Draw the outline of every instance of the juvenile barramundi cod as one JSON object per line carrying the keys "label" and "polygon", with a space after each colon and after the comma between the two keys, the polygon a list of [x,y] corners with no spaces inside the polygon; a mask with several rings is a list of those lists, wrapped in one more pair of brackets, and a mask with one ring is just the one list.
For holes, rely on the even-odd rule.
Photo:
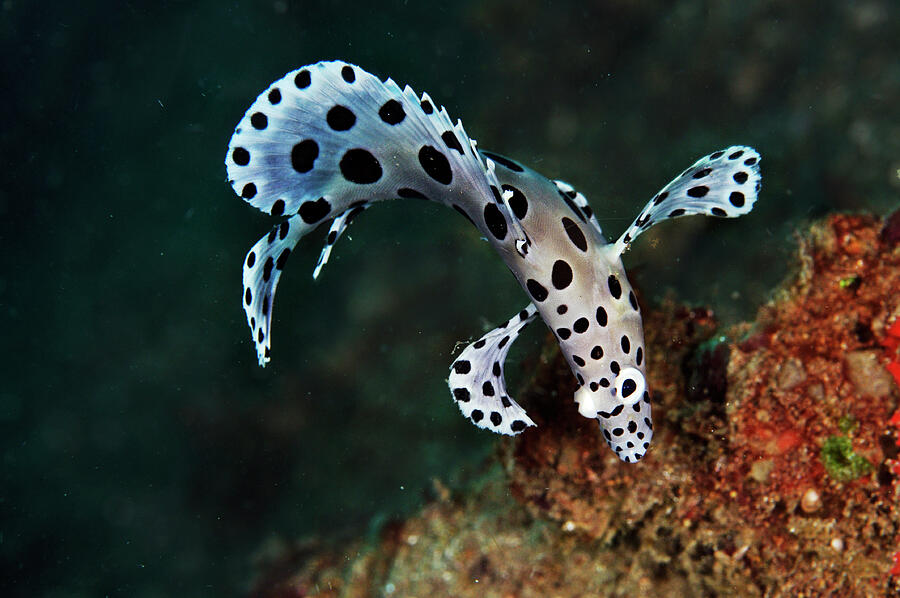
{"label": "juvenile barramundi cod", "polygon": [[579,385],[574,397],[581,415],[598,420],[607,443],[624,462],[636,462],[645,455],[653,434],[640,309],[623,268],[621,255],[640,234],[662,220],[695,214],[735,218],[751,211],[760,188],[759,154],[750,147],[733,146],[702,157],[653,197],[616,243],[607,243],[585,197],[566,182],[549,179],[509,158],[478,149],[459,120],[454,125],[443,107],[438,108],[427,94],[419,96],[408,86],[402,89],[390,79],[383,81],[354,65],[335,61],[321,62],[292,71],[266,89],[249,108],[232,135],[225,163],[230,184],[251,205],[283,220],[253,246],[243,264],[243,301],[261,366],[270,358],[272,303],[278,279],[297,240],[323,222],[331,221],[325,245],[312,276],[318,277],[334,245],[354,217],[377,201],[399,198],[425,199],[443,204],[464,215],[493,246],[530,297],[530,302],[509,320],[465,348],[451,366],[448,383],[458,407],[475,425],[501,434],[516,435],[535,423],[505,389],[504,362],[513,341],[538,314],[554,332]]}

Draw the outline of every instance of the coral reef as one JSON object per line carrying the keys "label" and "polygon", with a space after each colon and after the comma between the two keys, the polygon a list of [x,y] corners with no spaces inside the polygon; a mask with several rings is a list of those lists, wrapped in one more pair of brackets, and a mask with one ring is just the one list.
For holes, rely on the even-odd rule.
{"label": "coral reef", "polygon": [[515,440],[500,442],[493,468],[469,488],[454,494],[435,481],[434,498],[414,517],[388,525],[377,539],[329,546],[306,543],[272,549],[253,595],[259,598],[285,596],[591,596],[595,595],[900,596],[900,518],[896,498],[900,476],[898,450],[900,363],[900,212],[884,222],[872,216],[832,215],[800,237],[797,271],[760,311],[756,321],[722,331],[710,310],[683,307],[670,299],[644,315],[657,436],[644,462],[622,465],[604,446],[595,422],[581,418],[569,399],[575,384],[554,343],[549,341],[520,397],[539,426]]}

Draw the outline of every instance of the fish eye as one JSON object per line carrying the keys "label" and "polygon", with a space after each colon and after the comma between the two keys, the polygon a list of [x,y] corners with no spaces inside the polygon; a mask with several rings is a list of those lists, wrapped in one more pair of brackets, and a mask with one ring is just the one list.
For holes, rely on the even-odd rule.
{"label": "fish eye", "polygon": [[643,374],[635,368],[628,367],[620,371],[615,381],[615,391],[616,395],[623,404],[628,405],[636,403],[641,397],[646,389],[646,383]]}

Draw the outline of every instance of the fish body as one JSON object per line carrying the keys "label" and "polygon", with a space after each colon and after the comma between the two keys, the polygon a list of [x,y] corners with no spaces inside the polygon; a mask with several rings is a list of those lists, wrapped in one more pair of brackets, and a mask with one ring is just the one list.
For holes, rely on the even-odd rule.
{"label": "fish body", "polygon": [[639,234],[660,220],[694,214],[734,218],[751,211],[759,190],[759,155],[750,147],[733,146],[700,159],[651,199],[632,224],[615,243],[608,244],[585,197],[563,181],[554,181],[513,160],[478,148],[458,120],[455,124],[428,96],[380,79],[353,65],[336,61],[315,63],[287,74],[262,93],[248,110],[233,134],[225,161],[229,180],[238,195],[259,209],[283,219],[246,254],[243,270],[243,303],[262,366],[270,359],[272,302],[279,277],[299,238],[324,222],[332,222],[313,277],[319,276],[338,238],[357,215],[377,201],[400,198],[437,201],[463,214],[488,240],[528,294],[529,302],[508,321],[467,346],[452,364],[447,384],[462,413],[479,427],[514,436],[534,424],[522,407],[507,393],[503,368],[509,347],[524,327],[539,316],[553,331],[579,385],[574,397],[581,415],[598,420],[607,443],[624,462],[636,462],[645,455],[652,437],[651,406],[645,371],[645,352],[640,308],[626,276],[621,256]]}

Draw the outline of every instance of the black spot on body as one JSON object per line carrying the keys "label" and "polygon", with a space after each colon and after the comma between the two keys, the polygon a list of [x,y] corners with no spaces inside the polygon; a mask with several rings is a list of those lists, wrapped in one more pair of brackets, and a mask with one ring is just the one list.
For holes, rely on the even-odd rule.
{"label": "black spot on body", "polygon": [[281,102],[282,96],[280,90],[277,88],[273,88],[269,93],[267,97],[271,105],[276,105]]}
{"label": "black spot on body", "polygon": [[610,293],[613,298],[618,299],[621,297],[622,291],[621,285],[616,276],[611,274],[608,278],[608,285]]}
{"label": "black spot on body", "polygon": [[274,260],[270,255],[264,264],[263,273],[263,278],[264,282],[268,282],[270,279],[272,270],[274,266]]}
{"label": "black spot on body", "polygon": [[527,310],[523,310],[519,313],[519,317],[520,321],[525,321],[528,317],[528,312]]}
{"label": "black spot on body", "polygon": [[384,103],[379,110],[379,116],[383,122],[393,126],[399,124],[404,120],[406,115],[402,105],[398,101],[391,99]]}
{"label": "black spot on body", "polygon": [[587,364],[586,363],[581,357],[577,355],[572,355],[572,360],[579,366],[583,367]]}
{"label": "black spot on body", "polygon": [[590,355],[592,359],[597,360],[601,359],[603,356],[603,351],[601,346],[597,345],[592,348]]}
{"label": "black spot on body", "polygon": [[739,208],[744,206],[745,202],[745,198],[743,193],[737,191],[733,191],[729,196],[729,200],[732,205]]}
{"label": "black spot on body", "polygon": [[330,245],[334,244],[337,238],[337,231],[332,230],[329,233],[326,240],[327,244]]}
{"label": "black spot on body", "polygon": [[658,205],[664,201],[668,196],[668,192],[662,192],[656,196],[654,200],[654,205]]}
{"label": "black spot on body", "polygon": [[669,218],[673,218],[681,216],[685,214],[686,210],[682,208],[678,208],[670,212],[668,216]]}
{"label": "black spot on body", "polygon": [[508,396],[503,395],[505,396],[501,396],[501,404],[502,404],[504,408],[508,408],[511,406],[511,402]]}
{"label": "black spot on body", "polygon": [[567,305],[563,304],[562,304],[557,307],[557,313],[561,315],[565,314],[568,310]]}
{"label": "black spot on body", "polygon": [[358,184],[371,184],[379,180],[382,174],[382,169],[377,159],[367,150],[360,148],[355,148],[347,151],[341,159],[339,164],[341,172],[344,178],[349,181]]}
{"label": "black spot on body", "polygon": [[256,259],[256,253],[251,251],[248,255],[247,257],[246,264],[248,268],[252,268],[255,263]]}
{"label": "black spot on body", "polygon": [[252,292],[250,288],[248,287],[245,292],[245,302],[247,306],[251,305],[252,301]]}
{"label": "black spot on body", "polygon": [[355,73],[353,68],[349,66],[343,66],[341,72],[342,78],[348,83],[353,83],[356,79]]}
{"label": "black spot on body", "polygon": [[627,428],[630,433],[634,433],[636,431],[637,427],[636,423],[634,421],[630,421],[628,424]]}
{"label": "black spot on body", "polygon": [[573,326],[573,330],[577,333],[581,334],[587,331],[589,327],[589,322],[587,318],[581,317],[574,322]]}
{"label": "black spot on body", "polygon": [[512,196],[509,200],[508,203],[514,215],[520,220],[526,216],[528,209],[528,203],[526,198],[520,190],[510,185],[502,185],[503,190],[512,192]]}
{"label": "black spot on body", "polygon": [[611,416],[615,417],[619,415],[623,410],[625,405],[619,404],[611,411]]}
{"label": "black spot on body", "polygon": [[490,159],[496,163],[507,168],[508,169],[520,173],[525,171],[521,166],[509,159],[491,152],[481,151],[482,155]]}
{"label": "black spot on body", "polygon": [[264,113],[260,112],[255,112],[251,117],[251,124],[255,129],[259,130],[263,130],[267,128],[268,122],[268,118]]}
{"label": "black spot on body", "polygon": [[714,160],[719,158],[725,153],[722,151],[719,151],[715,152],[709,156],[709,159]]}
{"label": "black spot on body", "polygon": [[304,69],[296,74],[294,80],[295,86],[299,89],[304,89],[310,86],[311,81],[311,77],[309,71]]}
{"label": "black spot on body", "polygon": [[606,310],[601,306],[596,309],[596,319],[599,325],[603,327],[607,325],[608,321],[608,316]]}
{"label": "black spot on body", "polygon": [[741,184],[745,183],[748,179],[748,173],[741,171],[734,174],[733,177],[736,183]]}
{"label": "black spot on body", "polygon": [[696,186],[688,189],[687,194],[689,197],[696,198],[701,198],[705,196],[709,192],[709,187],[705,186]]}
{"label": "black spot on body", "polygon": [[747,166],[751,166],[755,164],[757,160],[754,156],[745,160],[744,163]]}
{"label": "black spot on body", "polygon": [[502,418],[500,414],[497,412],[492,412],[490,416],[491,423],[495,426],[499,426],[502,422]]}
{"label": "black spot on body", "polygon": [[458,360],[453,366],[454,371],[458,374],[468,374],[471,370],[471,363],[467,360]]}
{"label": "black spot on body", "polygon": [[601,387],[607,388],[611,385],[610,381],[606,378],[601,378],[599,382]]}
{"label": "black spot on body", "polygon": [[356,121],[356,116],[351,110],[344,106],[340,105],[336,105],[327,112],[326,120],[329,127],[336,131],[346,131],[353,127]]}
{"label": "black spot on body", "polygon": [[640,366],[643,360],[643,351],[642,347],[638,347],[637,351],[636,352],[636,365]]}
{"label": "black spot on body", "polygon": [[464,151],[455,134],[451,131],[446,131],[440,136],[447,146],[447,147],[456,151],[460,154],[464,154]]}
{"label": "black spot on body", "polygon": [[711,211],[711,215],[719,217],[725,217],[727,216],[727,212],[721,208],[717,207],[713,207]]}
{"label": "black spot on body", "polygon": [[563,217],[562,222],[565,232],[573,244],[579,249],[584,252],[587,252],[588,247],[586,239],[583,233],[576,223],[567,217]]}
{"label": "black spot on body", "polygon": [[472,412],[471,418],[476,423],[483,419],[484,415],[482,411],[477,409]]}
{"label": "black spot on body", "polygon": [[610,364],[610,369],[613,374],[617,375],[620,371],[620,366],[618,362],[613,360]]}
{"label": "black spot on body", "polygon": [[613,429],[612,433],[613,435],[618,437],[623,435],[624,431],[622,428],[618,427]]}
{"label": "black spot on body", "polygon": [[564,289],[570,285],[573,279],[573,273],[571,268],[567,262],[563,260],[557,260],[554,264],[552,270],[551,280],[554,287],[559,290]]}
{"label": "black spot on body", "polygon": [[569,329],[565,328],[560,328],[556,330],[557,334],[561,339],[566,340],[571,337],[571,332]]}
{"label": "black spot on body", "polygon": [[739,150],[729,155],[728,158],[730,160],[734,160],[738,158],[744,154],[743,150]]}
{"label": "black spot on body", "polygon": [[594,382],[592,381],[589,386],[591,391],[594,392],[596,392],[599,388],[599,386],[597,382]]}
{"label": "black spot on body", "polygon": [[622,389],[622,398],[628,398],[636,389],[636,384],[634,380],[629,378],[623,382]]}
{"label": "black spot on body", "polygon": [[273,204],[270,210],[270,214],[274,216],[281,216],[284,212],[285,206],[285,202],[281,199],[277,199]]}
{"label": "black spot on body", "polygon": [[504,338],[497,344],[498,349],[502,349],[509,341],[510,337],[508,336],[504,336]]}
{"label": "black spot on body", "polygon": [[319,146],[314,140],[308,139],[300,142],[294,145],[291,152],[291,164],[295,171],[302,174],[311,171],[319,154]]}
{"label": "black spot on body", "polygon": [[424,113],[428,115],[432,114],[434,110],[432,104],[427,100],[422,100],[420,104],[421,107]]}
{"label": "black spot on body", "polygon": [[630,341],[627,335],[623,335],[621,338],[621,346],[624,353],[628,354],[630,351]]}
{"label": "black spot on body", "polygon": [[480,349],[484,347],[486,343],[485,339],[480,339],[482,340],[477,341],[473,344],[473,348],[478,349]]}
{"label": "black spot on body", "polygon": [[526,282],[526,286],[529,292],[534,299],[539,302],[545,301],[549,294],[546,288],[544,287],[534,279],[528,279]]}
{"label": "black spot on body", "polygon": [[485,381],[482,386],[482,391],[485,396],[494,396],[495,392],[492,383],[489,381]]}
{"label": "black spot on body", "polygon": [[470,394],[468,390],[464,388],[457,388],[453,390],[453,394],[456,400],[460,402],[468,402],[470,399]]}
{"label": "black spot on body", "polygon": [[633,292],[634,291],[630,291],[629,294],[629,301],[632,307],[635,311],[638,311],[639,309],[636,297]]}
{"label": "black spot on body", "polygon": [[244,147],[238,147],[233,150],[232,157],[234,163],[240,166],[244,166],[248,164],[250,160],[250,154]]}
{"label": "black spot on body", "polygon": [[445,185],[449,185],[452,181],[452,171],[449,161],[440,151],[429,145],[425,145],[419,151],[418,156],[420,164],[424,171],[433,179]]}
{"label": "black spot on body", "polygon": [[314,201],[306,201],[301,204],[298,213],[306,224],[311,224],[315,223],[327,216],[331,209],[329,202],[322,197]]}
{"label": "black spot on body", "polygon": [[528,426],[525,422],[521,420],[515,420],[511,425],[512,431],[517,432],[524,430]]}
{"label": "black spot on body", "polygon": [[257,193],[257,186],[253,183],[247,183],[243,188],[241,194],[242,198],[247,199],[252,199]]}
{"label": "black spot on body", "polygon": [[698,171],[694,174],[692,178],[697,179],[703,178],[709,175],[712,171],[712,169],[707,167]]}
{"label": "black spot on body", "polygon": [[484,217],[485,223],[488,229],[495,238],[502,241],[506,237],[507,231],[507,224],[504,216],[497,206],[493,203],[486,203],[484,209]]}
{"label": "black spot on body", "polygon": [[499,362],[495,361],[493,364],[492,369],[492,374],[497,377],[501,376],[502,371]]}

